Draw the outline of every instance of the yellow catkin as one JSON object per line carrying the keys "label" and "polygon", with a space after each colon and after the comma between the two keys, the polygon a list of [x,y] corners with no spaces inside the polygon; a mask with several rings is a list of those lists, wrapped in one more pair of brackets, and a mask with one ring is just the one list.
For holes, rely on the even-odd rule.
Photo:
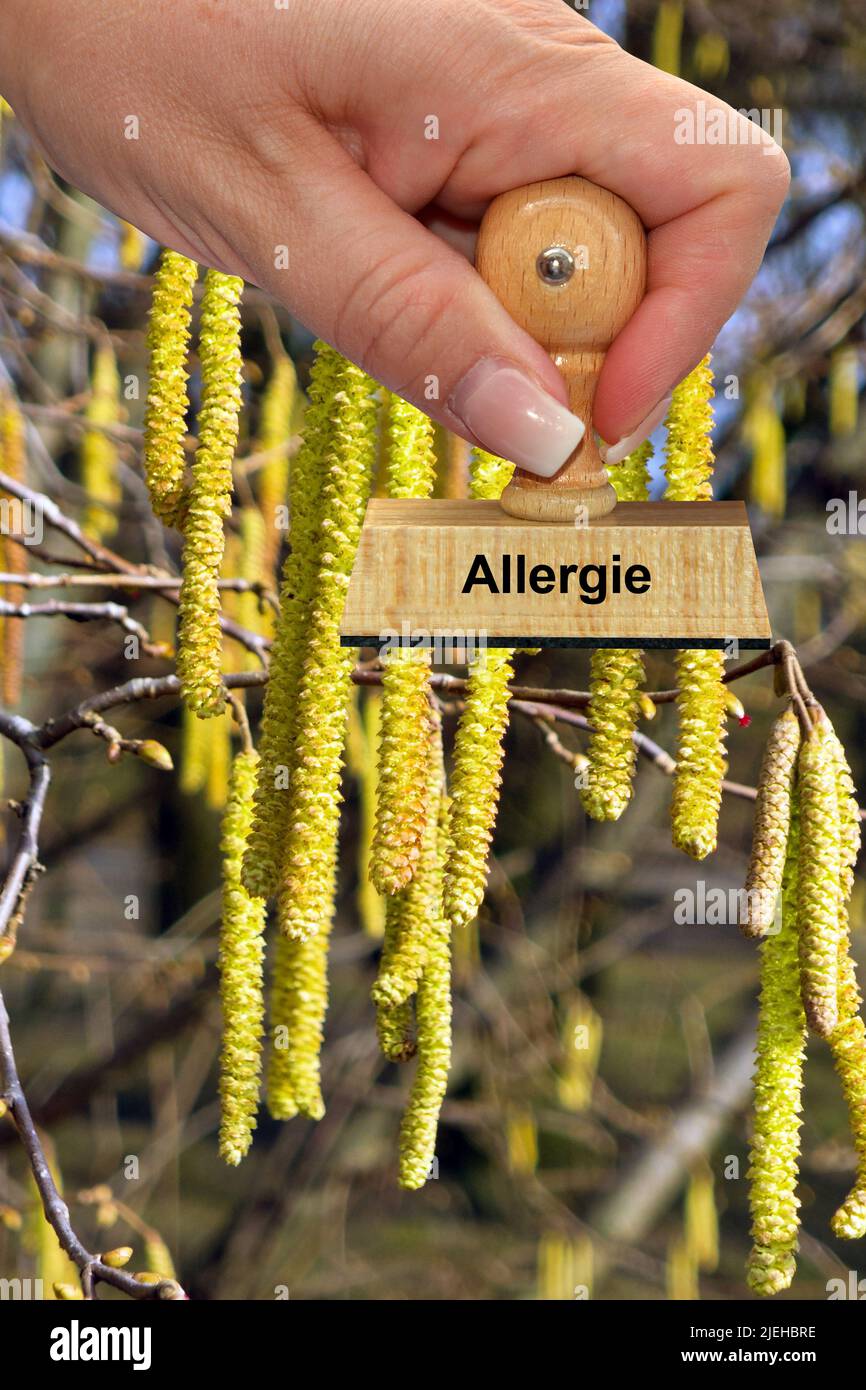
{"label": "yellow catkin", "polygon": [[264,900],[251,898],[241,883],[240,874],[245,842],[250,828],[257,759],[253,751],[242,751],[235,756],[221,834],[223,864],[222,913],[219,953],[220,989],[223,1023],[220,1065],[221,1119],[219,1141],[220,1154],[229,1164],[238,1164],[251,1145],[259,1098],[264,1010],[262,976],[263,972],[265,908]]}
{"label": "yellow catkin", "polygon": [[800,1203],[796,1195],[800,1141],[799,1137],[806,1026],[799,991],[797,904],[798,894],[799,818],[796,801],[791,818],[782,893],[782,917],[780,930],[767,936],[761,946],[761,988],[754,1085],[754,1112],[749,1169],[753,1246],[746,1271],[750,1288],[759,1295],[772,1295],[790,1286],[795,1270]]}
{"label": "yellow catkin", "polygon": [[209,269],[202,298],[199,353],[202,375],[202,400],[198,423],[199,444],[193,464],[187,511],[184,520],[183,578],[180,596],[177,669],[185,702],[202,718],[221,714],[224,700],[221,669],[222,659],[219,580],[225,542],[224,521],[231,511],[232,465],[237,438],[241,398],[240,316],[238,306],[243,287],[242,279]]}
{"label": "yellow catkin", "polygon": [[581,996],[567,1014],[562,1032],[563,1060],[557,1076],[557,1094],[560,1104],[568,1110],[579,1113],[589,1108],[597,1073],[603,1036],[602,1019],[585,997]]}
{"label": "yellow catkin", "polygon": [[666,501],[689,501],[710,500],[712,496],[711,478],[713,463],[711,436],[713,424],[712,398],[713,394],[711,359],[708,354],[701,362],[673,391],[671,405],[666,419],[667,437],[665,451]]}
{"label": "yellow catkin", "polygon": [[[589,744],[585,783],[581,792],[582,803],[588,815],[597,820],[617,820],[631,799],[636,756],[633,736],[641,710],[640,686],[644,678],[643,652],[626,649],[603,649],[593,653],[591,660],[589,720],[593,730]],[[649,495],[649,462],[653,454],[652,442],[647,441],[609,473],[618,501],[644,501]]]}
{"label": "yellow catkin", "polygon": [[706,31],[697,37],[693,52],[693,63],[696,75],[702,84],[727,76],[730,64],[730,51],[728,41],[724,34]]}
{"label": "yellow catkin", "polygon": [[[370,869],[372,881],[380,893],[395,894],[412,879],[421,850],[428,813],[426,768],[428,760],[431,725],[429,699],[430,654],[424,651],[398,648],[386,656],[383,675],[377,814]],[[390,392],[386,398],[387,459],[387,494],[394,498],[424,498],[430,495],[435,479],[436,463],[433,422],[417,408]]]}
{"label": "yellow catkin", "polygon": [[208,758],[207,735],[210,726],[199,719],[184,706],[181,712],[181,752],[179,786],[182,793],[192,795],[202,790],[206,785],[208,770]]}
{"label": "yellow catkin", "polygon": [[[107,539],[116,532],[118,523],[117,508],[123,492],[117,475],[118,452],[116,443],[99,428],[84,431],[80,447],[81,480],[89,498],[84,520],[85,530],[97,539]],[[122,414],[120,403],[120,378],[113,350],[108,345],[97,348],[93,361],[90,398],[85,409],[85,420],[94,425],[110,425],[118,422]]]}
{"label": "yellow catkin", "polygon": [[857,1158],[857,1172],[853,1188],[832,1218],[832,1228],[837,1236],[854,1240],[866,1234],[866,1029],[860,1012],[862,1001],[853,960],[850,955],[849,905],[854,885],[854,871],[861,844],[861,819],[851,772],[841,744],[835,732],[830,732],[828,743],[834,765],[840,832],[840,898],[838,1022],[828,1040],[848,1110],[850,1128]]}
{"label": "yellow catkin", "polygon": [[699,1277],[699,1268],[685,1236],[677,1235],[669,1241],[666,1269],[666,1287],[668,1299],[672,1301],[695,1301],[700,1298]]}
{"label": "yellow catkin", "polygon": [[350,364],[325,343],[317,342],[309,389],[310,403],[306,413],[303,441],[290,471],[290,551],[284,563],[280,594],[280,607],[269,664],[269,678],[264,700],[259,743],[260,769],[255,797],[253,826],[244,865],[244,879],[249,891],[268,896],[276,888],[278,864],[289,816],[289,774],[293,758],[298,689],[303,668],[319,565],[324,477],[335,428],[332,400],[343,387]]}
{"label": "yellow catkin", "polygon": [[831,357],[829,377],[829,425],[831,434],[835,437],[853,436],[857,429],[859,405],[859,355],[857,347],[852,344],[845,344],[835,349]]}
{"label": "yellow catkin", "polygon": [[386,399],[386,424],[388,440],[387,463],[387,479],[388,495],[397,498],[422,498],[431,495],[436,475],[436,459],[433,423],[427,415],[397,395],[389,393]]}
{"label": "yellow catkin", "polygon": [[676,768],[671,810],[673,844],[697,860],[703,859],[716,848],[718,820],[722,797],[722,784],[727,767],[725,755],[726,721],[725,691],[721,682],[724,666],[722,653],[710,650],[688,650],[677,654],[676,666],[680,693],[678,697],[679,725]]}
{"label": "yellow catkin", "polygon": [[232,757],[232,742],[233,718],[230,709],[225,707],[222,715],[218,718],[207,722],[205,733],[207,765],[205,787],[206,802],[213,810],[222,811],[225,806],[229,793]]}
{"label": "yellow catkin", "polygon": [[860,1013],[861,1001],[853,960],[846,954],[839,959],[839,1020],[829,1039],[834,1065],[839,1076],[848,1111],[849,1124],[857,1158],[856,1180],[846,1199],[834,1214],[831,1221],[833,1231],[839,1238],[858,1239],[866,1235],[866,1028]]}
{"label": "yellow catkin", "polygon": [[375,451],[376,408],[373,395],[374,383],[361,369],[347,363],[342,386],[332,404],[334,427],[327,459],[322,498],[320,563],[310,610],[306,654],[298,686],[288,820],[281,856],[277,912],[281,931],[299,940],[316,934],[330,918],[333,906],[333,861],[341,798],[341,775],[352,670],[358,652],[340,646],[339,625],[370,489]]}
{"label": "yellow catkin", "polygon": [[[445,871],[445,911],[452,926],[467,925],[476,915],[483,899],[487,874],[487,857],[497,814],[503,755],[502,743],[508,722],[508,685],[513,673],[512,655],[502,651],[482,650],[469,670],[465,705],[459,721],[454,748],[454,766],[451,789],[450,844]],[[513,464],[479,449],[471,450],[470,495],[474,498],[498,498],[513,474]]]}
{"label": "yellow catkin", "polygon": [[683,0],[661,0],[656,16],[652,39],[652,60],[654,65],[661,70],[679,76],[681,65],[681,49],[683,22]]}
{"label": "yellow catkin", "polygon": [[538,1168],[538,1130],[536,1121],[531,1109],[525,1106],[511,1106],[506,1109],[505,1120],[505,1129],[506,1149],[509,1169],[514,1175],[531,1176]]}
{"label": "yellow catkin", "polygon": [[[24,482],[26,449],[24,420],[17,403],[10,394],[0,391],[0,470],[16,482]],[[17,705],[21,695],[25,623],[20,619],[0,618],[0,700],[7,706]],[[0,529],[0,569],[9,573],[24,574],[28,568],[26,546],[18,543]],[[23,586],[11,585],[3,591],[8,602],[19,605],[25,598]],[[0,489],[0,501],[6,496]]]}
{"label": "yellow catkin", "polygon": [[588,749],[588,764],[581,793],[582,804],[588,815],[597,820],[618,820],[631,798],[636,755],[633,736],[640,714],[639,687],[644,678],[644,664],[642,652],[635,650],[602,650],[592,653],[590,668],[590,700],[588,715],[592,728]]}
{"label": "yellow catkin", "polygon": [[174,1279],[176,1275],[174,1263],[169,1249],[165,1241],[159,1232],[152,1228],[148,1228],[145,1235],[142,1254],[145,1267],[158,1275],[162,1279]]}
{"label": "yellow catkin", "polygon": [[800,810],[800,859],[798,904],[800,957],[800,979],[803,1005],[809,1027],[823,1037],[829,1037],[838,1022],[838,963],[840,932],[841,875],[841,847],[835,759],[831,745],[832,733],[827,719],[821,718],[800,748],[798,763]]}
{"label": "yellow catkin", "polygon": [[451,1051],[451,926],[443,910],[441,882],[448,839],[449,804],[443,795],[439,808],[437,882],[430,886],[431,910],[428,929],[427,957],[416,997],[416,1034],[417,1062],[410,1097],[401,1125],[399,1145],[399,1183],[404,1188],[414,1190],[423,1186],[433,1168],[439,1113],[446,1093]]}
{"label": "yellow catkin", "polygon": [[414,1053],[409,1002],[418,989],[429,955],[431,935],[442,912],[441,821],[444,769],[440,720],[435,717],[428,737],[424,765],[419,770],[429,811],[416,872],[407,887],[387,899],[385,933],[378,975],[371,994],[377,1011],[377,1030],[382,1051],[391,1061],[405,1061]]}
{"label": "yellow catkin", "polygon": [[143,233],[129,222],[121,220],[119,224],[120,232],[119,257],[121,267],[127,271],[138,272],[141,268],[147,244],[147,239]]}
{"label": "yellow catkin", "polygon": [[481,499],[498,498],[504,488],[513,476],[514,464],[479,448],[473,448],[471,453],[469,493],[472,498]]}
{"label": "yellow catkin", "polygon": [[184,491],[186,415],[189,407],[187,357],[190,334],[190,312],[198,269],[196,262],[167,249],[162,255],[155,278],[147,338],[149,354],[149,384],[144,420],[144,461],[146,478],[154,513],[168,525],[177,525],[182,516]]}
{"label": "yellow catkin", "polygon": [[381,894],[394,894],[411,882],[420,853],[429,812],[426,775],[432,727],[429,687],[430,660],[428,652],[398,647],[384,658],[378,768],[377,817],[370,862],[370,880]]}
{"label": "yellow catkin", "polygon": [[357,689],[349,710],[346,752],[347,768],[356,781],[358,789],[357,886],[356,905],[363,928],[367,935],[378,940],[383,937],[385,925],[385,903],[370,880],[370,862],[376,815],[376,751],[379,739],[381,704],[381,690],[371,687],[364,693]]}
{"label": "yellow catkin", "polygon": [[[700,860],[716,848],[718,818],[725,772],[726,704],[721,682],[724,666],[722,653],[708,650],[688,650],[676,653],[679,725],[678,751],[671,814],[674,845]],[[665,471],[667,483],[665,497],[672,501],[704,501],[712,498],[712,374],[709,355],[675,388],[666,422],[667,430]]]}
{"label": "yellow catkin", "polygon": [[445,873],[445,908],[447,916],[453,927],[465,926],[476,916],[484,896],[487,876],[487,857],[492,839],[498,805],[503,757],[502,743],[508,721],[508,688],[513,672],[510,656],[506,652],[486,650],[479,653],[469,672],[464,706],[455,736],[451,788],[450,844]]}
{"label": "yellow catkin", "polygon": [[[251,585],[262,585],[271,586],[271,575],[268,568],[267,549],[267,527],[261,512],[255,505],[246,505],[242,511],[240,521],[240,553],[236,576]],[[251,588],[239,592],[237,600],[237,620],[241,627],[255,634],[265,636],[270,635],[271,621],[271,610],[264,607],[256,590]],[[247,647],[241,647],[240,669],[256,670],[261,667],[256,652]]]}
{"label": "yellow catkin", "polygon": [[258,499],[265,526],[263,566],[269,576],[273,574],[278,558],[282,531],[279,525],[280,511],[288,502],[289,450],[292,437],[302,428],[304,400],[292,360],[285,354],[274,359],[271,374],[262,396],[260,420],[256,448],[271,455],[261,468],[258,484]]}
{"label": "yellow catkin", "polygon": [[750,498],[769,516],[777,519],[784,516],[787,496],[786,471],[786,440],[785,429],[776,404],[773,383],[768,380],[761,380],[743,414],[742,431],[751,453],[749,480]]}
{"label": "yellow catkin", "polygon": [[545,1232],[539,1242],[537,1256],[537,1299],[545,1301],[561,1301],[584,1300],[590,1297],[592,1291],[594,1258],[592,1242],[588,1236],[582,1235],[569,1239],[556,1232]]}
{"label": "yellow catkin", "polygon": [[[320,1057],[328,999],[328,953],[331,922],[324,919],[315,935],[305,940],[291,940],[279,932],[275,945],[270,997],[269,1026],[270,1047],[267,1080],[267,1103],[273,1119],[286,1120],[299,1113],[316,1120],[323,1118],[325,1107],[321,1090]],[[335,851],[332,855],[329,884],[332,895],[335,876]]]}
{"label": "yellow catkin", "polygon": [[718,1218],[715,1199],[713,1173],[708,1163],[702,1163],[691,1172],[686,1192],[684,1216],[684,1239],[698,1269],[712,1272],[719,1266],[719,1241]]}
{"label": "yellow catkin", "polygon": [[799,720],[790,706],[774,721],[765,750],[758,784],[749,864],[745,881],[746,901],[740,924],[745,936],[762,937],[771,929],[781,888],[791,811],[791,802],[797,757],[801,739]]}

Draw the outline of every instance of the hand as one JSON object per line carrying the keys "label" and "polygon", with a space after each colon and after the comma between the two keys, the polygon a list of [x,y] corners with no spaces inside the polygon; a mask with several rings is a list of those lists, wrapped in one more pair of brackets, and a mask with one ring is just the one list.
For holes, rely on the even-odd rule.
{"label": "hand", "polygon": [[[636,60],[557,0],[283,0],[124,0],[79,0],[63,7],[50,0],[4,0],[0,10],[0,87],[55,169],[98,201],[175,250],[256,283],[373,376],[459,433],[538,472],[552,472],[570,453],[583,431],[566,408],[565,386],[545,351],[514,323],[469,264],[473,233],[491,197],[528,182],[576,172],[620,195],[637,210],[649,232],[648,295],[609,351],[598,386],[593,423],[617,458],[651,428],[667,393],[703,356],[756,272],[790,178],[780,147],[747,139],[755,128],[730,112],[743,137],[725,145],[676,144],[674,113],[703,99],[709,108],[729,109],[698,89]],[[440,380],[439,400],[425,399],[425,378]],[[439,138],[424,138],[434,116]],[[515,390],[514,367],[526,380]]]}

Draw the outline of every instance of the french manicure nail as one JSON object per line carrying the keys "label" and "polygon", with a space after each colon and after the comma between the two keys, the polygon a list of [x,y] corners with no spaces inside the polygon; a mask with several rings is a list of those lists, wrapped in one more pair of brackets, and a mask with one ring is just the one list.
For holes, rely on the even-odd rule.
{"label": "french manicure nail", "polygon": [[611,466],[621,463],[624,459],[649,437],[666,415],[671,403],[672,396],[669,392],[663,399],[630,434],[612,445],[600,443],[599,452],[605,465]]}
{"label": "french manicure nail", "polygon": [[585,433],[585,424],[516,367],[501,359],[487,358],[476,363],[458,384],[448,403],[451,410],[487,450],[516,463],[520,468],[542,477],[550,477],[556,473],[578,446]]}

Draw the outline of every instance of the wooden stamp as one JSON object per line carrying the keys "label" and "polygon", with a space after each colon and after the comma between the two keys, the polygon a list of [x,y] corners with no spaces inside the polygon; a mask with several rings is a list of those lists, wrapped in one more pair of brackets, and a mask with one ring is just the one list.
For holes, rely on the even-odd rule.
{"label": "wooden stamp", "polygon": [[[618,503],[589,427],[580,446],[552,479],[539,479],[518,469],[498,502],[450,500],[370,501],[340,629],[343,645],[390,645],[395,641],[453,643],[499,646],[710,647],[769,647],[771,633],[746,512],[742,502]],[[548,350],[567,383],[570,409],[589,423],[597,379],[608,347],[639,305],[646,287],[646,234],[636,214],[623,200],[585,180],[573,176],[535,184],[503,194],[490,205],[479,234],[476,267],[514,318]]]}

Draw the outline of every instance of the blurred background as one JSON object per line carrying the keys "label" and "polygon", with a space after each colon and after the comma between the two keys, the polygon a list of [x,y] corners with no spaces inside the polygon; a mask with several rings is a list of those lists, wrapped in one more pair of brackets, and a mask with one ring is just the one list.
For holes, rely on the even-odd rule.
{"label": "blurred background", "polygon": [[[747,790],[725,795],[718,853],[697,865],[670,847],[668,755],[676,748],[672,705],[640,727],[650,741],[630,808],[615,826],[586,822],[573,779],[583,731],[513,716],[488,896],[480,920],[457,939],[454,1066],[437,1145],[438,1175],[418,1194],[396,1187],[396,1139],[409,1078],[378,1057],[370,1001],[382,911],[363,880],[374,692],[362,690],[352,715],[325,1063],[326,1118],[278,1125],[262,1113],[252,1153],[237,1170],[221,1163],[216,1146],[218,835],[231,733],[218,719],[203,733],[185,726],[174,697],[131,704],[104,715],[125,740],[158,739],[176,768],[160,771],[131,750],[110,761],[111,738],[87,728],[68,735],[50,753],[54,779],[42,826],[39,875],[15,949],[0,968],[23,1080],[80,1233],[91,1249],[135,1246],[133,1267],[176,1272],[193,1297],[212,1299],[729,1299],[746,1297],[748,1112],[757,985],[757,952],[733,927],[675,923],[678,892],[742,887],[753,810]],[[866,24],[862,1],[594,0],[577,8],[638,56],[694,81],[738,108],[775,113],[794,174],[791,194],[752,292],[716,343],[716,497],[747,499],[775,636],[795,642],[812,689],[829,711],[863,790],[866,723],[866,553],[856,525],[866,429],[862,404],[866,294],[864,107]],[[51,175],[5,107],[0,149],[0,387],[19,397],[27,425],[26,484],[49,495],[96,542],[136,566],[177,574],[177,539],[152,520],[140,471],[144,330],[157,247]],[[15,625],[26,646],[19,710],[39,723],[135,676],[168,674],[175,612],[163,589],[28,589],[25,599],[124,604],[134,626],[107,615],[77,622],[57,611]],[[818,1299],[866,1255],[833,1241],[828,1219],[849,1188],[854,1162],[843,1103],[826,1047],[812,1046],[807,1071],[801,1194],[804,1238],[792,1298]],[[276,363],[288,352],[304,387],[312,351],[308,334],[253,288],[244,297],[245,410],[227,575],[243,570],[243,510],[260,500],[264,463],[294,448],[303,400],[297,396],[276,440],[262,403]],[[14,1131],[0,1121],[0,1276],[72,1277],[39,1211]],[[730,720],[730,779],[753,788],[776,699],[769,669],[735,683],[745,716]],[[519,663],[521,685],[586,690],[588,655],[551,651]],[[0,864],[15,848],[19,822],[6,803],[27,794],[21,753],[3,745]],[[99,561],[55,531],[28,562],[43,575]],[[441,492],[459,492],[466,456],[457,442],[440,437]],[[670,659],[650,657],[648,689],[673,684]],[[241,644],[226,641],[226,670],[259,664]],[[864,883],[857,879],[854,926],[862,924]],[[268,625],[256,603],[240,615]],[[261,693],[245,699],[254,722]],[[122,390],[104,388],[116,366]]]}

